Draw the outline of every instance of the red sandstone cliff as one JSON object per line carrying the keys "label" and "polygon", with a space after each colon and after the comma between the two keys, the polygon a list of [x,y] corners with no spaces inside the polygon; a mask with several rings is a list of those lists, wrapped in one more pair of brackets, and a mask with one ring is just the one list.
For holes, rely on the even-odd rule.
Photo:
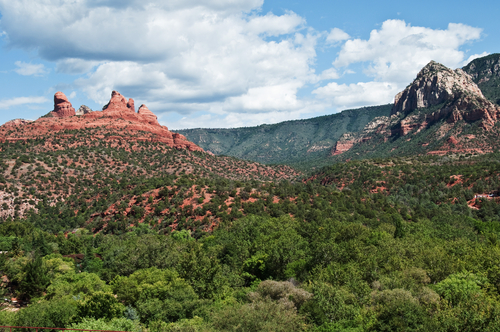
{"label": "red sandstone cliff", "polygon": [[74,109],[65,94],[61,92],[56,92],[54,96],[54,110],[49,114],[53,117],[57,117],[61,118],[73,116],[76,114]]}
{"label": "red sandstone cliff", "polygon": [[[129,141],[146,141],[164,143],[171,147],[181,149],[187,149],[191,151],[204,151],[200,147],[189,141],[182,135],[170,132],[167,127],[159,124],[155,115],[143,104],[136,114],[133,99],[126,100],[120,93],[113,91],[110,102],[104,108],[102,112],[97,111],[75,116],[75,111],[66,97],[62,92],[55,93],[54,102],[54,111],[50,112],[48,117],[44,117],[32,122],[23,122],[19,119],[14,122],[9,122],[0,127],[0,142],[13,141],[20,141],[29,139],[42,138],[68,130],[93,130],[91,139]],[[13,124],[18,127],[17,131],[10,130]],[[65,132],[64,136],[72,135]]]}

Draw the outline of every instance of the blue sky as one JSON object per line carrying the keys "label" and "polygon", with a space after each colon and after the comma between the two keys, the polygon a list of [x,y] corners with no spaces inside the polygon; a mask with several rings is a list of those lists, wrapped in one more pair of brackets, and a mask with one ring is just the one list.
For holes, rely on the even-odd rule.
{"label": "blue sky", "polygon": [[196,0],[36,0],[0,0],[0,124],[15,118],[36,119],[52,110],[54,92],[63,90],[76,109],[83,104],[99,111],[108,100],[113,89],[121,92],[126,98],[134,98],[136,106],[144,103],[158,116],[161,123],[172,129],[204,127],[229,127],[250,126],[329,114],[345,109],[393,102],[394,95],[411,82],[421,68],[432,59],[453,68],[461,67],[475,57],[499,52],[500,29],[498,4],[492,1],[477,1],[473,4],[463,1],[370,1]]}

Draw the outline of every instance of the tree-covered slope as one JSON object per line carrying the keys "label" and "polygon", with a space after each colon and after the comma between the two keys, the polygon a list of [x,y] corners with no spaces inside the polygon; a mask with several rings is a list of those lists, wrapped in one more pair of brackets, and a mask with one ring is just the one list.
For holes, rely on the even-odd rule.
{"label": "tree-covered slope", "polygon": [[344,111],[340,113],[303,120],[288,121],[276,124],[251,127],[228,129],[190,129],[177,131],[202,148],[216,154],[227,155],[269,164],[278,163],[296,164],[302,162],[304,158],[311,159],[319,158],[328,156],[334,143],[346,132],[359,131],[368,123],[376,117],[389,115],[392,105],[384,105]]}
{"label": "tree-covered slope", "polygon": [[485,97],[496,104],[500,105],[500,54],[496,53],[473,60],[468,65],[463,68],[465,72],[472,76],[475,83],[479,86]]}
{"label": "tree-covered slope", "polygon": [[[94,200],[86,195],[94,183],[85,179],[87,159],[84,152],[71,152],[72,165],[81,173],[68,186],[75,189],[75,196],[49,210],[50,198],[38,204],[38,219],[32,216],[12,218],[0,224],[0,269],[3,273],[0,291],[3,297],[28,302],[28,306],[7,302],[0,304],[0,325],[162,332],[167,331],[213,332],[218,331],[285,331],[289,332],[362,331],[496,331],[500,329],[500,275],[498,267],[500,253],[499,154],[470,157],[426,156],[380,160],[349,161],[324,168],[301,181],[279,181],[233,180],[189,169],[199,152],[165,151],[165,157],[182,163],[182,168],[170,173],[154,162],[158,156],[145,151],[128,155],[118,147],[92,147],[88,150],[102,153],[113,169],[102,173],[111,181],[97,179],[97,186],[105,184],[110,187],[109,199]],[[39,151],[28,160],[21,144],[9,146],[9,155],[18,154],[16,173],[23,173],[36,158],[46,173],[65,173],[66,168],[57,155],[44,158]],[[91,223],[70,225],[71,232],[58,232],[59,221],[88,216],[106,208],[112,203],[118,210],[100,231]],[[197,233],[196,210],[210,213],[222,219],[218,227]],[[210,195],[202,208],[191,210],[185,202],[197,200],[200,189]],[[157,213],[144,203],[166,207],[152,218],[142,219],[145,214]],[[168,221],[175,216],[186,219],[171,231]],[[55,191],[42,185],[38,193],[51,192],[53,200]],[[7,188],[15,181],[5,171]],[[52,186],[54,179],[51,175],[45,185]],[[17,197],[24,200],[27,196],[19,190]],[[151,195],[156,189],[162,192],[161,197]],[[146,170],[146,174],[132,171],[138,168]]]}

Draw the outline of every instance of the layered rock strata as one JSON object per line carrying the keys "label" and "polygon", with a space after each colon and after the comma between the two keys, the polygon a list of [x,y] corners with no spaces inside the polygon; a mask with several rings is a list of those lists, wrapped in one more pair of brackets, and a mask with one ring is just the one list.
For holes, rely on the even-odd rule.
{"label": "layered rock strata", "polygon": [[[139,141],[159,142],[178,149],[187,149],[191,151],[204,151],[200,147],[186,139],[183,135],[170,132],[167,127],[159,124],[156,117],[145,105],[141,106],[139,112],[135,112],[133,99],[127,99],[117,92],[113,90],[110,102],[104,107],[103,111],[97,111],[85,113],[79,116],[74,116],[76,113],[64,94],[56,92],[54,111],[50,113],[53,117],[43,117],[29,123],[16,123],[18,130],[12,131],[7,123],[0,127],[0,142],[12,142],[29,139],[44,138],[48,135],[68,130],[81,130],[88,129],[93,131],[91,139],[122,141]],[[64,134],[65,137],[73,134]]]}
{"label": "layered rock strata", "polygon": [[75,110],[72,106],[65,94],[59,91],[55,93],[54,98],[54,110],[50,113],[53,117],[57,117],[61,118],[73,116],[76,114]]}

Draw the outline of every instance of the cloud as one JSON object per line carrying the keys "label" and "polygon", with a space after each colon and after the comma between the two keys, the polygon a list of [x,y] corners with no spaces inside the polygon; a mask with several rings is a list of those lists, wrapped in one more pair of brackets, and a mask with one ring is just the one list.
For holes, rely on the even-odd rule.
{"label": "cloud", "polygon": [[42,64],[35,64],[27,63],[19,61],[16,61],[15,64],[18,68],[14,70],[17,73],[24,76],[43,76],[43,75],[48,73],[50,71]]}
{"label": "cloud", "polygon": [[336,79],[340,78],[340,76],[335,68],[330,68],[323,71],[322,72],[319,76],[320,79],[323,80],[327,80]]}
{"label": "cloud", "polygon": [[[308,26],[304,18],[290,11],[280,15],[261,13],[263,0],[76,0],[72,1],[50,0],[0,0],[1,24],[0,31],[5,31],[7,47],[36,51],[42,59],[56,63],[56,73],[79,75],[67,88],[85,95],[96,103],[105,104],[109,99],[112,90],[117,90],[127,97],[135,98],[137,104],[144,103],[160,116],[176,112],[182,118],[213,122],[219,126],[248,125],[241,122],[258,123],[264,120],[269,121],[334,109],[391,102],[396,93],[411,81],[425,64],[432,59],[453,67],[463,62],[465,56],[459,47],[480,37],[481,29],[461,24],[449,24],[447,29],[441,30],[412,26],[400,20],[386,20],[379,29],[371,32],[369,39],[354,39],[338,27],[326,32],[316,31]],[[331,67],[316,72],[316,50],[319,44],[342,47]],[[367,82],[352,84],[325,81],[337,80],[363,66]],[[303,94],[314,83],[317,88],[306,98]]]}
{"label": "cloud", "polygon": [[346,40],[352,38],[347,33],[342,30],[338,28],[333,28],[327,36],[326,38],[326,42],[329,43],[335,43]]}
{"label": "cloud", "polygon": [[263,124],[271,124],[285,121],[294,120],[311,117],[311,115],[323,114],[325,105],[315,104],[314,105],[305,103],[304,108],[292,111],[272,111],[255,114],[250,112],[246,113],[240,113],[219,111],[219,112],[210,111],[208,112],[204,111],[196,112],[178,119],[171,117],[166,112],[164,117],[160,117],[159,122],[172,130],[194,128],[233,128],[249,126],[257,126]]}
{"label": "cloud", "polygon": [[378,81],[396,82],[406,84],[414,79],[419,70],[431,60],[436,61],[453,68],[459,67],[466,55],[458,49],[467,42],[480,38],[482,29],[472,27],[462,24],[449,23],[447,30],[438,30],[422,27],[414,27],[402,20],[387,20],[382,25],[380,29],[371,31],[369,40],[355,39],[346,41],[337,57],[333,63],[335,67],[344,67],[354,63],[369,62],[365,73]]}
{"label": "cloud", "polygon": [[88,61],[83,59],[73,58],[67,58],[69,59],[64,59],[57,61],[56,72],[60,73],[69,74],[81,74],[86,73],[90,71],[101,63],[98,61]]}
{"label": "cloud", "polygon": [[49,102],[48,98],[42,97],[18,97],[16,98],[0,100],[0,109],[9,109],[10,107],[23,105],[28,104],[39,104]]}
{"label": "cloud", "polygon": [[[422,27],[414,27],[402,20],[388,20],[382,23],[381,29],[371,31],[369,39],[349,39],[342,46],[337,58],[332,63],[335,69],[343,68],[345,73],[350,71],[349,66],[356,65],[364,68],[363,73],[374,80],[370,82],[361,82],[354,84],[340,84],[333,82],[314,90],[313,94],[322,99],[341,109],[371,105],[378,105],[393,102],[395,94],[404,89],[406,85],[414,80],[417,74],[429,61],[434,60],[454,69],[462,65],[465,54],[459,48],[465,44],[481,37],[481,29],[461,24],[450,23],[446,30],[433,29]],[[332,31],[330,35],[341,35],[341,33]]]}
{"label": "cloud", "polygon": [[330,103],[341,109],[386,104],[392,102],[396,94],[400,91],[400,87],[396,84],[385,82],[362,82],[354,84],[339,84],[335,82],[331,82],[325,86],[315,89],[312,93],[323,99],[330,101]]}
{"label": "cloud", "polygon": [[[306,28],[304,18],[290,11],[282,15],[259,14],[263,0],[184,0],[168,1],[154,0],[146,1],[80,0],[69,3],[56,0],[45,0],[34,3],[27,0],[12,1],[0,0],[0,9],[3,15],[1,25],[8,32],[10,46],[37,50],[42,58],[57,62],[56,72],[85,75],[75,80],[73,86],[79,89],[96,102],[104,105],[113,89],[127,96],[159,107],[156,111],[189,113],[204,110],[223,110],[227,112],[257,112],[292,111],[302,107],[297,98],[298,91],[307,84],[319,81],[312,68],[316,55],[315,47],[320,34]],[[329,78],[334,77],[334,70],[323,73]]]}

